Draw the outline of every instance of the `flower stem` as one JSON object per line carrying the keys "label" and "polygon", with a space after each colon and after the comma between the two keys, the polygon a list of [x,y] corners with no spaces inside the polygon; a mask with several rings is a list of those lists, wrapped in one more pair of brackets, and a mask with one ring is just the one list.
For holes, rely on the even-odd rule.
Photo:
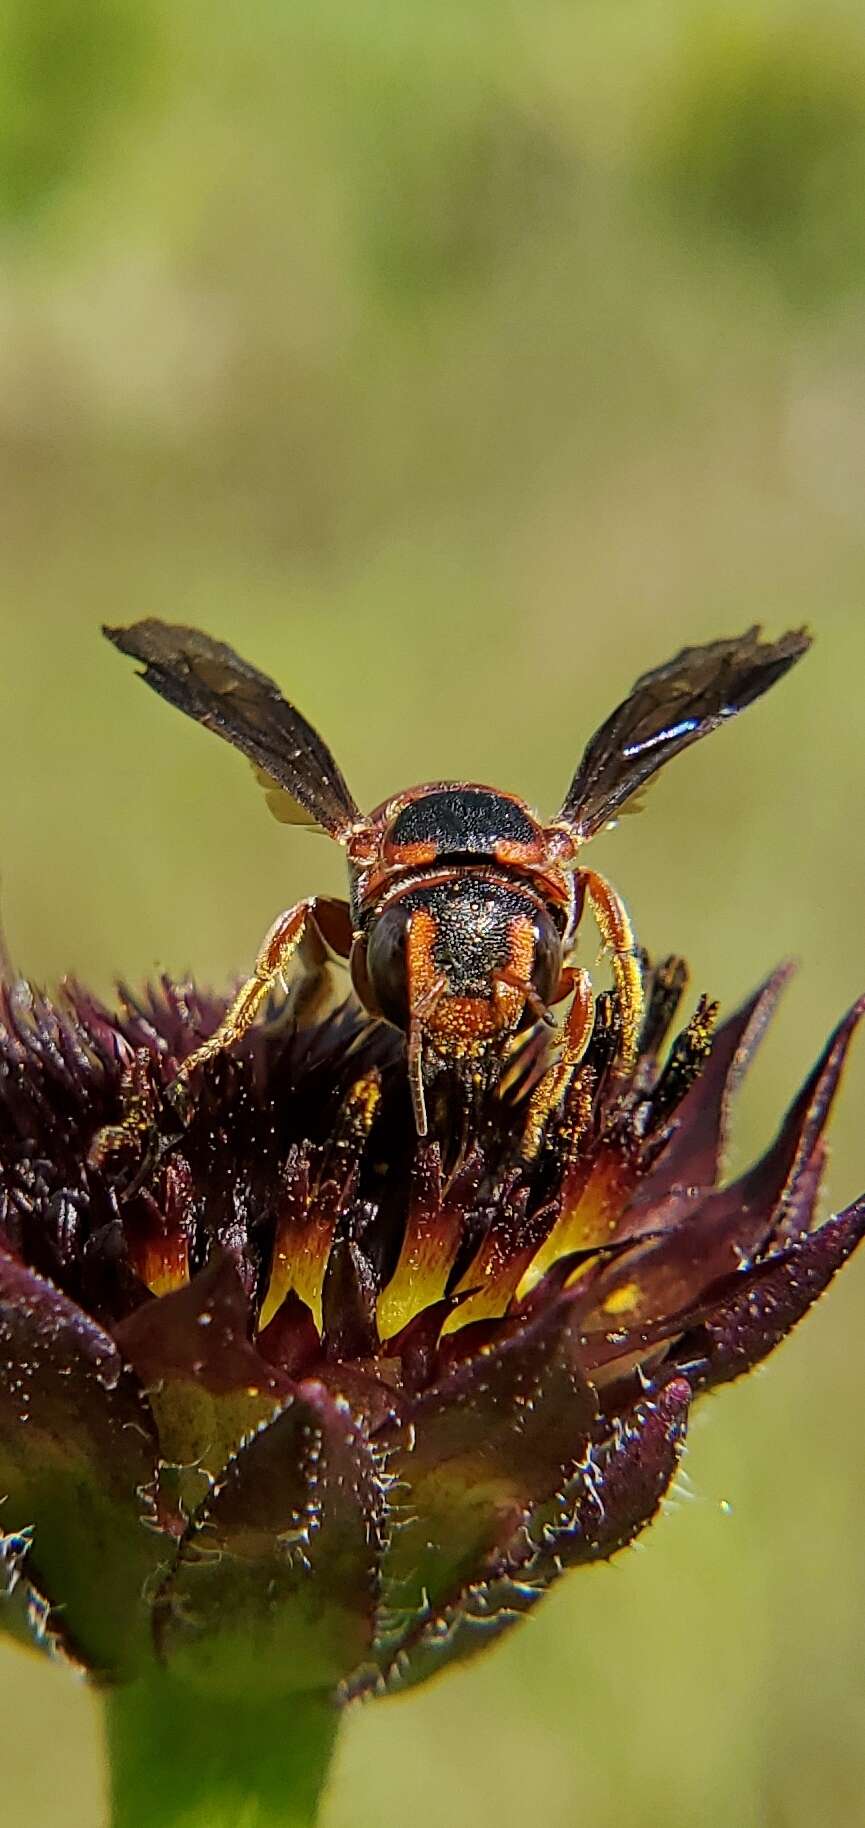
{"label": "flower stem", "polygon": [[335,1743],[339,1717],[327,1695],[292,1693],[278,1699],[216,1694],[181,1682],[161,1671],[108,1694],[106,1714],[107,1744],[111,1783],[111,1828],[313,1828]]}

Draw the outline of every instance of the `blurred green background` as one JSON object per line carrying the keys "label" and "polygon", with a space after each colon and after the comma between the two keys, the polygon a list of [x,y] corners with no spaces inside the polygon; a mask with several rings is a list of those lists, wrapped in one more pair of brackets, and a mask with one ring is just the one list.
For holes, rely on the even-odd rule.
{"label": "blurred green background", "polygon": [[[156,0],[7,0],[0,23],[0,390],[3,780],[0,837],[4,921],[17,963],[41,980],[188,969],[221,983],[246,965],[276,910],[313,888],[339,892],[341,858],[319,839],[272,824],[240,760],[143,692],[97,627],[151,613],[204,625],[276,674],[332,743],[362,805],[412,780],[459,774],[512,787],[552,811],[587,735],[640,671],[690,642],[764,621],[772,632],[808,621],[819,637],[814,654],[768,701],[664,775],[647,808],[593,853],[627,895],[645,944],[690,955],[695,985],[735,1000],[786,953],[805,965],[741,1102],[735,1161],[760,1145],[843,1005],[865,986],[862,701],[865,654],[865,16],[860,5],[650,0],[308,0],[172,5]],[[770,1369],[701,1410],[677,1496],[640,1551],[567,1583],[489,1660],[407,1699],[361,1710],[348,1722],[324,1828],[509,1828],[530,1820],[549,1828],[811,1828],[865,1817],[865,1561],[862,1547],[865,1264],[856,1264]],[[96,1710],[67,1677],[3,1650],[0,1695],[4,1815],[19,1828],[101,1828]],[[865,1055],[850,1068],[836,1124],[831,1194],[838,1205],[865,1185]]]}

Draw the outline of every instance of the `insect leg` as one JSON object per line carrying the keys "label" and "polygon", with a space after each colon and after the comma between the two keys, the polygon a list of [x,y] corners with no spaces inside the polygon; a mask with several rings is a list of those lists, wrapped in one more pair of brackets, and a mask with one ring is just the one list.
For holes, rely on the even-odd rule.
{"label": "insect leg", "polygon": [[346,901],[327,897],[317,897],[296,950],[291,959],[291,978],[281,972],[286,998],[281,1021],[305,1027],[325,1017],[344,999],[345,991],[334,979],[332,968],[333,963],[348,963],[353,939],[350,911]]}
{"label": "insect leg", "polygon": [[[297,904],[278,918],[261,946],[252,975],[239,990],[216,1031],[181,1063],[177,1073],[162,1096],[182,1125],[186,1122],[188,1080],[197,1067],[240,1039],[249,1028],[274,985],[286,971],[306,935],[318,937],[306,966],[320,970],[326,944],[340,955],[350,940],[350,925],[346,904],[312,898]],[[137,1083],[130,1080],[122,1089],[122,1108],[119,1122],[98,1130],[89,1150],[90,1163],[101,1167],[114,1156],[126,1156],[136,1172],[128,1192],[137,1186],[170,1145],[161,1137],[155,1111],[146,1111]]]}
{"label": "insect leg", "polygon": [[241,986],[218,1027],[210,1037],[184,1059],[169,1090],[170,1095],[200,1066],[241,1039],[253,1023],[263,1003],[286,971],[299,948],[315,915],[315,897],[300,902],[279,916],[269,931],[259,951],[252,974]]}
{"label": "insect leg", "polygon": [[591,870],[580,870],[580,875],[591,910],[611,959],[614,978],[621,1008],[622,1034],[620,1065],[625,1072],[634,1065],[643,1010],[643,991],[641,967],[629,915],[619,895],[603,877]]}
{"label": "insect leg", "polygon": [[[555,1026],[555,1019],[550,1010],[540,997],[531,982],[520,974],[510,965],[494,969],[491,975],[494,988],[499,985],[518,990],[525,1003],[537,1021],[549,1026]],[[562,990],[560,984],[559,995],[567,994],[567,990]]]}
{"label": "insect leg", "polygon": [[526,1159],[535,1159],[548,1118],[564,1096],[591,1038],[594,1016],[592,987],[588,972],[582,968],[564,967],[559,984],[559,997],[572,992],[572,999],[562,1032],[559,1057],[543,1076],[531,1096],[523,1135],[522,1152]]}

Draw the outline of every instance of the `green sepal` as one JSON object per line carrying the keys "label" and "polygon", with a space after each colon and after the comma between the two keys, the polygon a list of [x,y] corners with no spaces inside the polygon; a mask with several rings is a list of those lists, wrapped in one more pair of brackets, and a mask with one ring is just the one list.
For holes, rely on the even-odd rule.
{"label": "green sepal", "polygon": [[29,1539],[25,1576],[56,1612],[63,1639],[99,1678],[129,1677],[153,1658],[148,1597],[166,1565],[166,1543],[151,1527],[157,1448],[153,1421],[134,1377],[125,1369],[113,1340],[55,1287],[0,1248],[0,1493],[5,1499],[1,1516],[7,1536],[25,1533]]}
{"label": "green sepal", "polygon": [[246,1696],[335,1688],[346,1672],[367,1660],[372,1639],[384,1497],[377,1465],[363,1430],[344,1401],[312,1382],[300,1386],[273,1421],[264,1424],[233,1458],[181,1544],[179,1562],[159,1601],[158,1636],[163,1656],[187,1681],[224,1691],[228,1683]]}

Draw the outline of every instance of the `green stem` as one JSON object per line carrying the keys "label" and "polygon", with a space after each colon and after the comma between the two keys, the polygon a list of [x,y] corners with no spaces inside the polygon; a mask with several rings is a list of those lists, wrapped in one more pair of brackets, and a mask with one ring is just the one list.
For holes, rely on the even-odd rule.
{"label": "green stem", "polygon": [[309,1828],[317,1821],[318,1807],[334,1748],[339,1718],[327,1695],[291,1693],[276,1703],[218,1694],[183,1683],[161,1671],[108,1694],[106,1726],[112,1802],[111,1828]]}

